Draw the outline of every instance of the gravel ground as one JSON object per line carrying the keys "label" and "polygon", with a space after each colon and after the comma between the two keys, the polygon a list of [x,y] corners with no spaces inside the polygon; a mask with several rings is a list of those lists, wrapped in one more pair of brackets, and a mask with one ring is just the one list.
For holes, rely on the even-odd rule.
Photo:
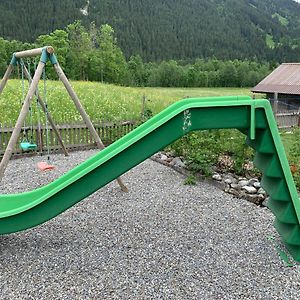
{"label": "gravel ground", "polygon": [[[152,161],[148,160],[126,174],[124,180],[130,189],[130,193],[122,193],[114,181],[90,197],[51,221],[36,228],[23,232],[0,237],[0,299],[168,299],[299,299],[300,281],[300,266],[287,267],[279,257],[275,245],[268,240],[268,236],[273,236],[276,244],[281,242],[272,225],[274,216],[266,209],[258,207],[244,200],[236,199],[207,183],[199,183],[195,186],[183,186],[184,176],[171,169]],[[59,155],[53,157],[53,163],[58,167],[55,171],[40,173],[35,167],[38,157],[12,161],[0,186],[0,193],[23,191],[34,188],[53,179],[94,153],[93,151],[73,153],[69,159]]]}

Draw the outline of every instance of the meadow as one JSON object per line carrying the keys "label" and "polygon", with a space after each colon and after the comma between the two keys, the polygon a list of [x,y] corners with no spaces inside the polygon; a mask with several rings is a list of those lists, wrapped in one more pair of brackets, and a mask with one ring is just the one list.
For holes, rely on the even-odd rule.
{"label": "meadow", "polygon": [[[92,121],[111,121],[116,122],[130,120],[140,122],[143,100],[146,98],[144,111],[148,113],[147,117],[154,115],[173,103],[184,98],[242,95],[252,96],[249,88],[145,88],[125,87],[95,82],[72,81],[71,83]],[[235,153],[235,173],[243,173],[241,166],[245,160],[252,159],[253,153],[243,147],[244,135],[230,131],[219,131],[215,133],[201,133],[184,138],[170,146],[172,150],[192,161],[196,169],[200,169],[205,173],[209,173],[212,166],[216,164],[219,156],[223,153]],[[57,81],[47,81],[46,92],[46,97],[49,109],[54,119],[57,124],[69,124],[81,122],[81,118],[61,82]],[[22,84],[20,80],[10,80],[0,97],[0,124],[13,124],[16,120],[20,111],[23,99]],[[299,129],[289,133],[281,132],[282,138],[290,163],[298,165],[300,160]],[[38,107],[33,100],[32,110],[33,114],[33,123],[38,122]],[[294,175],[298,188],[300,186],[300,171],[297,167],[297,171]],[[43,81],[39,86],[40,95],[45,99]],[[228,144],[229,137],[236,136],[236,141],[235,145]],[[41,117],[40,122],[44,123],[45,118]],[[29,124],[29,115],[26,122]],[[29,89],[27,84],[25,90]],[[199,147],[203,150],[198,151]]]}
{"label": "meadow", "polygon": [[[202,97],[215,96],[238,95],[251,95],[250,88],[147,88],[142,88],[124,87],[96,82],[91,82],[75,81],[71,83],[87,112],[93,121],[99,120],[112,121],[139,120],[141,115],[143,97],[146,97],[146,109],[154,114],[159,112],[172,103],[187,97]],[[47,81],[46,91],[47,89],[46,97],[49,109],[54,118],[55,122],[59,124],[64,123],[72,123],[81,121],[80,115],[77,112],[62,83],[58,81]],[[7,123],[15,121],[21,108],[22,100],[22,84],[20,80],[9,80],[0,98],[0,124]],[[38,115],[35,101],[32,106],[34,122],[37,122]],[[44,87],[41,81],[39,88],[40,95],[44,98]],[[28,89],[27,83],[24,91]]]}

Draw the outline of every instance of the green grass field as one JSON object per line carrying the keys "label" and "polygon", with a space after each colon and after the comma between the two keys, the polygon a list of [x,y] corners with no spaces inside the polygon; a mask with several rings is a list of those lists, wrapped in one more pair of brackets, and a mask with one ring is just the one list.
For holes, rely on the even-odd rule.
{"label": "green grass field", "polygon": [[[186,97],[202,97],[215,96],[238,95],[251,95],[250,88],[148,88],[139,88],[123,87],[95,82],[71,82],[81,101],[92,120],[107,120],[111,121],[130,120],[139,120],[141,112],[143,94],[148,100],[146,104],[147,109],[151,110],[154,115],[172,103]],[[47,99],[49,110],[57,123],[70,123],[77,122],[81,119],[61,82],[57,81],[47,81]],[[0,98],[0,124],[14,122],[16,119],[21,108],[22,98],[22,85],[20,80],[9,80]],[[33,117],[36,122],[37,119],[37,108],[34,100],[33,109]],[[44,99],[44,88],[42,82],[39,88],[40,94]]]}
{"label": "green grass field", "polygon": [[[190,97],[207,97],[237,95],[247,95],[251,96],[250,88],[141,88],[123,87],[112,85],[93,82],[72,82],[74,89],[81,100],[83,105],[93,121],[112,121],[116,122],[120,121],[131,120],[139,121],[141,117],[142,101],[144,95],[147,99],[146,104],[146,109],[151,111],[153,115],[159,112],[172,103],[184,98]],[[47,99],[49,110],[57,124],[68,123],[77,123],[81,121],[80,117],[61,82],[57,81],[47,81]],[[7,124],[12,127],[17,118],[21,108],[22,98],[22,85],[20,80],[10,80],[0,97],[0,124]],[[295,161],[298,165],[300,154],[294,146],[299,135],[295,133],[287,134],[283,132],[282,137],[290,161]],[[36,104],[34,100],[33,109],[33,117],[35,123],[38,119],[38,112]],[[44,88],[42,82],[39,88],[40,94],[44,99]],[[295,179],[300,187],[300,170]],[[42,113],[42,123],[44,123],[44,117]],[[27,124],[29,124],[29,117],[27,117]]]}

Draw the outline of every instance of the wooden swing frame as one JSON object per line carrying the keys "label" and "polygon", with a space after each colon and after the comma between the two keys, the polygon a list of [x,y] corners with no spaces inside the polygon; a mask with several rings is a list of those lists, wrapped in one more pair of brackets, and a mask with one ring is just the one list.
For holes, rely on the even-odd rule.
{"label": "wooden swing frame", "polygon": [[[59,78],[65,87],[71,99],[74,103],[83,120],[91,133],[96,142],[97,146],[100,150],[104,149],[105,147],[93,125],[89,117],[72,87],[64,72],[60,66],[54,52],[54,48],[50,46],[32,49],[14,53],[11,61],[0,83],[0,94],[1,94],[12,72],[14,67],[18,65],[20,59],[23,58],[41,56],[35,72],[33,78],[31,78],[30,73],[24,65],[24,73],[29,82],[29,88],[22,107],[11,136],[4,154],[0,163],[0,181],[2,180],[9,161],[16,146],[22,127],[30,108],[31,103],[36,91],[38,84],[47,61],[50,61],[54,68]],[[47,108],[42,98],[38,95],[37,97],[42,109],[47,116],[48,120],[56,135],[65,155],[69,156],[58,130],[51,116],[47,110]],[[120,178],[117,178],[117,181],[123,191],[129,191]]]}

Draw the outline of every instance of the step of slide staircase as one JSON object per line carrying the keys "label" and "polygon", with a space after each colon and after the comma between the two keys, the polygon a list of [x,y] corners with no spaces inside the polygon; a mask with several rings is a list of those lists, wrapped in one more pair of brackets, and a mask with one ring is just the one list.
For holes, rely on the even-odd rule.
{"label": "step of slide staircase", "polygon": [[300,230],[299,223],[290,190],[287,181],[272,134],[269,128],[267,127],[263,129],[256,130],[256,135],[254,140],[250,140],[249,133],[245,142],[256,151],[254,159],[254,164],[262,173],[261,185],[269,196],[268,206],[275,216],[275,227],[281,236],[286,246],[294,258],[299,261],[300,259]]}

